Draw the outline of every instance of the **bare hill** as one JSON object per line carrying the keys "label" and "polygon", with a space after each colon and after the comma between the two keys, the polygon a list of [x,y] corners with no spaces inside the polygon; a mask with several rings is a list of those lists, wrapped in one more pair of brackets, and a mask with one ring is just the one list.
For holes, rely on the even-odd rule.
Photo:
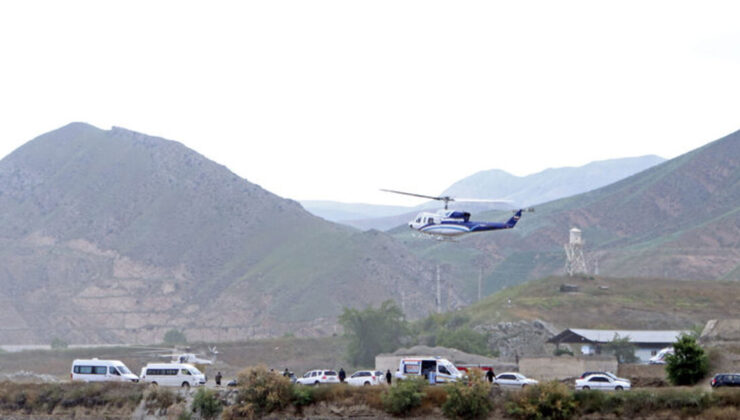
{"label": "bare hill", "polygon": [[47,343],[55,336],[71,342],[160,342],[166,329],[182,328],[190,339],[224,340],[285,334],[310,335],[332,333],[336,316],[344,305],[358,307],[403,295],[406,312],[412,317],[426,314],[433,301],[431,292],[418,285],[431,275],[422,263],[389,236],[376,232],[363,233],[313,217],[294,201],[283,199],[249,182],[178,143],[118,128],[106,131],[78,122],[38,137],[0,161],[0,300],[0,340],[9,343]]}

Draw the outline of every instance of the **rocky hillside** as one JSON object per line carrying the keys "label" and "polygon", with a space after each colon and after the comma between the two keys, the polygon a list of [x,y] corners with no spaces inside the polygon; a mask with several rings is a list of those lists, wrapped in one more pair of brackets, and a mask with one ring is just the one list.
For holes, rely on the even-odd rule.
{"label": "rocky hillside", "polygon": [[360,307],[404,295],[403,305],[410,317],[425,315],[433,304],[432,292],[418,285],[429,280],[432,271],[389,236],[376,232],[361,233],[323,220],[304,211],[298,203],[278,197],[178,143],[118,128],[107,131],[77,122],[38,137],[0,161],[0,301],[0,340],[7,343],[49,343],[54,336],[73,343],[98,342],[159,342],[169,328],[184,329],[189,339],[229,340],[248,337],[327,334],[333,332],[335,318],[343,306]]}
{"label": "rocky hillside", "polygon": [[[514,230],[471,236],[453,244],[414,240],[403,227],[393,232],[420,256],[431,257],[448,264],[450,281],[472,301],[476,295],[478,274],[483,269],[483,295],[550,274],[563,273],[565,264],[563,245],[568,242],[569,229],[576,226],[583,231],[584,249],[590,273],[598,267],[600,274],[621,277],[670,278],[700,280],[740,280],[740,131],[693,151],[653,167],[616,183],[590,192],[540,205],[533,214],[526,214]],[[475,215],[476,219],[506,220],[507,214],[491,212]]]}

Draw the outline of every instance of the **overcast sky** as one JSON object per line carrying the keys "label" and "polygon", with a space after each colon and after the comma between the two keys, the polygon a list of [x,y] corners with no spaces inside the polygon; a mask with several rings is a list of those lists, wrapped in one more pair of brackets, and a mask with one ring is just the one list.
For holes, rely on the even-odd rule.
{"label": "overcast sky", "polygon": [[30,139],[76,120],[107,129],[115,125],[181,142],[248,179],[283,197],[400,204],[419,203],[376,191],[383,187],[434,195],[461,178],[481,170],[497,168],[522,176],[551,167],[575,166],[602,159],[653,154],[671,158],[740,129],[740,2],[620,1],[439,2],[435,1],[265,1],[261,2],[97,1],[17,1],[0,3],[0,156],[4,156]]}

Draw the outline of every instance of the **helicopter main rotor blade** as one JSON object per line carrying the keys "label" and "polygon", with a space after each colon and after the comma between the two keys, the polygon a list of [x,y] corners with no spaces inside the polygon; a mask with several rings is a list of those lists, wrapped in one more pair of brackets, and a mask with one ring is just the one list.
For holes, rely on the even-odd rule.
{"label": "helicopter main rotor blade", "polygon": [[442,201],[455,201],[457,200],[453,198],[448,196],[443,197],[437,196],[431,196],[418,194],[399,191],[395,190],[381,189],[381,191],[388,192],[405,195],[417,197],[430,199]]}
{"label": "helicopter main rotor blade", "polygon": [[456,203],[457,202],[470,202],[491,203],[495,203],[508,204],[513,203],[513,200],[503,199],[487,199],[465,198],[455,198]]}

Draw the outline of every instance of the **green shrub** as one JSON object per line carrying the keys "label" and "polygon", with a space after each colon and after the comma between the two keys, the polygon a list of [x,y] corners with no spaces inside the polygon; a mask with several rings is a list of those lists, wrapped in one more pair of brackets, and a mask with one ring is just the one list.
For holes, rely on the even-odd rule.
{"label": "green shrub", "polygon": [[492,402],[489,396],[491,385],[486,381],[482,372],[480,369],[471,369],[468,373],[468,380],[455,383],[446,386],[447,396],[445,401],[442,405],[442,409],[445,416],[449,418],[474,419],[485,417],[492,408]]}
{"label": "green shrub", "polygon": [[697,342],[695,336],[683,334],[673,345],[674,353],[666,356],[666,372],[671,383],[675,385],[693,385],[697,383],[706,376],[709,370],[709,358],[704,350]]}
{"label": "green shrub", "polygon": [[423,391],[426,385],[426,381],[422,378],[415,378],[400,381],[395,385],[381,395],[381,400],[385,411],[391,414],[398,415],[402,415],[406,414],[413,409],[420,406],[424,393]]}
{"label": "green shrub", "polygon": [[165,334],[163,340],[164,343],[170,345],[187,344],[187,338],[183,332],[176,329],[169,329]]}
{"label": "green shrub", "polygon": [[710,393],[704,392],[698,389],[671,389],[656,393],[656,402],[658,407],[663,409],[678,410],[685,412],[699,413],[713,404],[716,398]]}
{"label": "green shrub", "polygon": [[574,416],[576,412],[577,404],[574,395],[566,385],[553,381],[551,382],[543,383],[528,387],[521,391],[508,394],[506,406],[507,413],[511,416],[518,419],[569,419]]}
{"label": "green shrub", "polygon": [[289,405],[293,398],[293,393],[292,386],[289,379],[277,373],[269,371],[265,366],[259,366],[246,369],[238,374],[238,381],[240,388],[238,403],[249,406],[248,412],[252,412],[258,416],[278,410],[283,409]]}
{"label": "green shrub", "polygon": [[566,355],[573,356],[574,354],[570,349],[566,348],[557,348],[553,351],[553,355],[555,356],[559,356]]}
{"label": "green shrub", "polygon": [[203,387],[198,389],[198,390],[194,396],[191,407],[194,412],[198,412],[203,419],[210,419],[214,418],[220,414],[223,408],[217,392],[213,390],[209,390]]}
{"label": "green shrub", "polygon": [[67,349],[68,347],[68,343],[60,338],[56,337],[51,341],[51,349],[57,350],[62,349]]}
{"label": "green shrub", "polygon": [[292,394],[292,403],[296,408],[300,408],[311,404],[314,402],[314,398],[312,388],[300,385],[293,385]]}

